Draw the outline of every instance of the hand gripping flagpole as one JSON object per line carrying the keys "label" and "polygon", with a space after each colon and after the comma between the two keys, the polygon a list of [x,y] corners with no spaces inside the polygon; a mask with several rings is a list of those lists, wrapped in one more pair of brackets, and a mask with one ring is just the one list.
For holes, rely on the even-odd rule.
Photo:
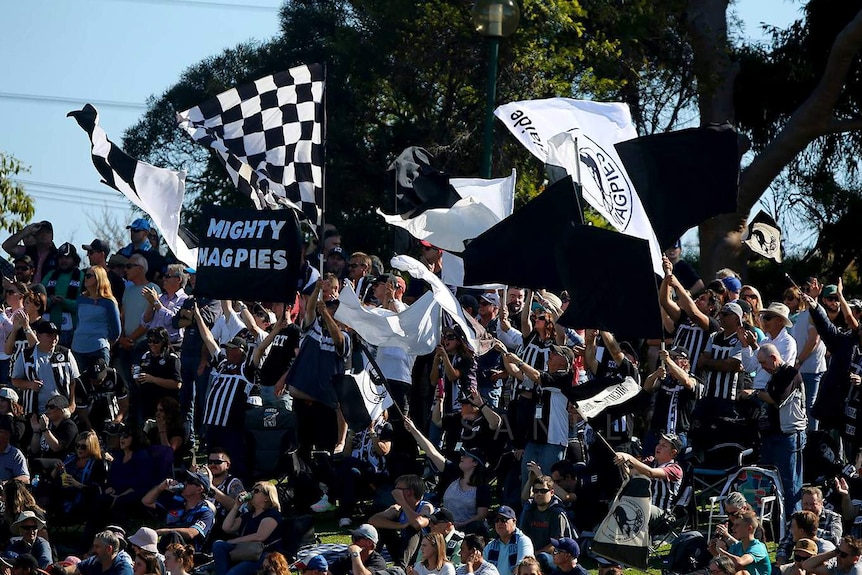
{"label": "hand gripping flagpole", "polygon": [[365,368],[373,382],[378,385],[383,386],[386,391],[393,399],[393,405],[403,419],[405,415],[398,404],[394,400],[394,396],[387,380],[366,346],[360,339],[356,339],[355,345],[365,357],[368,363]]}

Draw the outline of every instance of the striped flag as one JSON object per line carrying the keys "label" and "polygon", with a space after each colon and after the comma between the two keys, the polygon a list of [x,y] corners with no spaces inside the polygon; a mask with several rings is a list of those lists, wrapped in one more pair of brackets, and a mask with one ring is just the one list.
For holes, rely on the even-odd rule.
{"label": "striped flag", "polygon": [[324,69],[321,64],[298,66],[228,90],[201,104],[177,114],[178,123],[195,141],[216,151],[237,189],[248,196],[258,209],[295,208],[316,225],[321,224],[323,199],[324,133]]}

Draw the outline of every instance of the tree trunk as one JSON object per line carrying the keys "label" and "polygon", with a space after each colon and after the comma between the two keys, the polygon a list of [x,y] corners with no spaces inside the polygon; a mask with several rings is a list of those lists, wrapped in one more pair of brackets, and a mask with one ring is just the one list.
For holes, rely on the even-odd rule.
{"label": "tree trunk", "polygon": [[741,274],[745,273],[748,254],[747,249],[741,242],[745,229],[746,217],[740,214],[727,214],[712,218],[699,226],[700,240],[700,272],[704,279],[705,283],[709,283],[716,271],[723,268],[728,267]]}

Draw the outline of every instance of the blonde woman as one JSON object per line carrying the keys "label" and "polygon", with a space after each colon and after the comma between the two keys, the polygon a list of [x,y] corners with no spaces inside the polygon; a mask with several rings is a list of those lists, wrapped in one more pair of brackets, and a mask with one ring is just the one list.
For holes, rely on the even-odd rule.
{"label": "blonde woman", "polygon": [[747,302],[751,306],[753,319],[752,324],[762,330],[763,326],[761,324],[760,313],[763,308],[761,294],[756,288],[750,285],[743,285],[740,291],[739,298]]}
{"label": "blonde woman", "polygon": [[[76,514],[81,513],[86,516],[86,509],[92,509],[97,497],[101,492],[105,484],[107,474],[98,437],[94,431],[87,431],[78,434],[75,443],[75,454],[69,456],[63,464],[58,463],[52,473],[52,486],[60,491],[55,491],[50,501],[49,507],[58,505],[62,507],[62,512],[66,514]],[[56,508],[51,511],[61,511]]]}
{"label": "blonde woman", "polygon": [[112,292],[110,282],[103,267],[93,266],[85,270],[83,278],[84,285],[81,293],[76,300],[77,306],[78,324],[74,332],[71,348],[81,370],[86,370],[99,357],[110,363],[110,347],[120,334],[120,317],[118,304]]}
{"label": "blonde woman", "polygon": [[[280,505],[276,489],[272,484],[259,482],[248,492],[242,492],[238,495],[235,503],[223,521],[222,528],[226,533],[238,535],[232,539],[216,541],[212,548],[216,575],[253,575],[261,568],[263,557],[271,551],[281,551],[280,528],[283,519],[280,512]],[[232,561],[230,554],[240,546],[247,547],[249,543],[260,543],[264,547],[256,559],[242,560],[238,562]]]}
{"label": "blonde woman", "polygon": [[422,558],[422,562],[417,562],[412,568],[408,568],[408,575],[455,575],[455,571],[454,567],[447,557],[446,550],[446,543],[442,534],[438,533],[431,533],[424,536],[420,544],[420,550]]}

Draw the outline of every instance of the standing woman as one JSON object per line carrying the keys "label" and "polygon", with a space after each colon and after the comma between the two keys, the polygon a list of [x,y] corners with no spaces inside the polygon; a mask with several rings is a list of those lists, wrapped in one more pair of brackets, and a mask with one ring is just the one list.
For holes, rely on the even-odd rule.
{"label": "standing woman", "polygon": [[[435,445],[439,445],[442,438],[442,433],[446,433],[450,447],[454,445],[453,440],[457,443],[460,432],[460,419],[446,416],[457,413],[461,410],[461,399],[472,395],[472,391],[477,389],[477,362],[460,329],[443,328],[441,343],[437,346],[433,360],[430,377],[430,384],[437,387],[435,398],[435,409],[439,410],[438,402],[442,402],[443,421],[450,423],[441,429],[433,424],[429,430],[429,437]],[[440,381],[444,392],[440,394]]]}
{"label": "standing woman", "polygon": [[13,324],[13,319],[16,314],[24,314],[23,303],[24,295],[30,291],[25,284],[21,282],[7,282],[3,280],[4,292],[5,309],[0,309],[0,340],[3,344],[3,348],[0,352],[0,386],[7,386],[11,385],[11,372],[12,364],[11,362],[12,354],[5,351],[5,343],[10,334],[15,330]]}
{"label": "standing woman", "polygon": [[30,327],[40,320],[46,309],[45,297],[37,292],[24,292],[23,301],[23,307],[24,313],[17,313],[12,316],[13,326],[4,343],[4,352],[10,356],[10,365],[14,366],[18,356],[22,353],[25,348],[35,346],[38,342],[35,331]]}
{"label": "standing woman", "polygon": [[751,306],[753,319],[752,324],[762,331],[763,326],[761,324],[760,312],[764,309],[763,308],[760,292],[754,287],[750,285],[743,285],[740,291],[739,299],[746,301]]}
{"label": "standing woman", "polygon": [[84,272],[84,288],[77,299],[78,321],[72,340],[71,349],[81,369],[85,369],[96,359],[102,357],[108,364],[110,361],[110,348],[120,335],[121,324],[118,304],[112,292],[111,286],[104,267],[92,266]]}
{"label": "standing woman", "polygon": [[413,567],[408,569],[408,575],[455,575],[455,571],[454,567],[447,557],[446,552],[446,543],[442,534],[438,533],[431,533],[424,536],[420,545],[420,551],[423,558],[422,562],[417,562]]}
{"label": "standing woman", "polygon": [[[239,535],[226,541],[215,541],[212,549],[216,575],[253,575],[261,567],[264,556],[272,551],[280,551],[280,527],[283,520],[280,511],[280,505],[275,487],[268,483],[256,483],[250,493],[243,492],[237,497],[236,502],[225,518],[222,526],[224,531],[229,534]],[[239,561],[232,568],[230,554],[239,544],[260,543],[263,547],[258,558]],[[249,493],[252,498],[247,500],[247,511],[240,511]]]}

